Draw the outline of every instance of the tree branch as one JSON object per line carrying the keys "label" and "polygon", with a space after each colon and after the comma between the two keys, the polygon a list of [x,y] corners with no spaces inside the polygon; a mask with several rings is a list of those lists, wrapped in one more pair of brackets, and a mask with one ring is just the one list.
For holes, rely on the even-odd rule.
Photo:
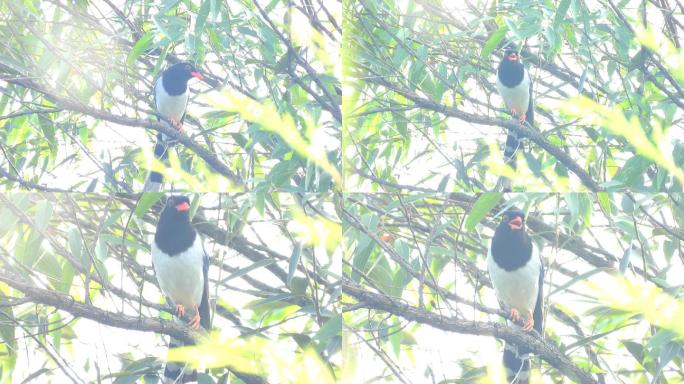
{"label": "tree branch", "polygon": [[355,306],[384,311],[411,321],[429,325],[435,328],[452,332],[484,336],[492,336],[514,344],[527,346],[545,361],[570,378],[584,384],[593,384],[597,383],[595,379],[576,365],[556,347],[529,333],[500,324],[462,320],[432,313],[413,307],[407,304],[400,304],[396,301],[386,296],[366,291],[347,278],[343,278],[343,292],[355,298],[360,302]]}
{"label": "tree branch", "polygon": [[438,112],[451,117],[455,117],[476,124],[504,127],[519,134],[519,136],[528,138],[557,159],[576,175],[589,190],[596,192],[604,190],[596,181],[567,154],[544,138],[538,130],[529,128],[527,125],[523,125],[502,119],[493,118],[462,112],[455,108],[446,106],[420,96],[414,92],[406,89],[400,88],[379,76],[367,79],[366,81],[381,85],[403,96],[412,101],[420,107]]}
{"label": "tree branch", "polygon": [[[116,115],[84,105],[79,102],[52,93],[25,77],[17,77],[4,79],[5,81],[28,88],[43,94],[64,109],[73,111],[99,119],[125,126],[144,128],[149,128],[155,131],[160,132],[172,138],[177,140],[197,154],[218,173],[228,178],[233,184],[239,188],[243,188],[244,183],[240,177],[235,173],[225,164],[220,161],[216,155],[192,140],[184,134],[173,128],[165,121],[160,121],[142,120]],[[13,69],[0,63],[0,69],[7,73],[17,73]]]}
{"label": "tree branch", "polygon": [[[102,324],[118,328],[148,332],[153,332],[170,336],[189,344],[197,343],[200,339],[200,333],[185,326],[172,321],[156,320],[140,316],[136,317],[107,311],[77,301],[71,296],[36,287],[16,277],[5,273],[0,276],[0,281],[5,283],[20,291],[36,303],[48,305],[69,313],[74,316],[95,321]],[[228,368],[244,381],[250,384],[261,384],[267,381],[257,376],[240,372],[234,367]]]}

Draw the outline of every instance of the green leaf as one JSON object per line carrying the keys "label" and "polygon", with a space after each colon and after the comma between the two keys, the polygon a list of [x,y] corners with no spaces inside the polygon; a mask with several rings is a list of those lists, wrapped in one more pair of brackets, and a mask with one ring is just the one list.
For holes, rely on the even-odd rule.
{"label": "green leaf", "polygon": [[[70,252],[75,260],[84,261],[81,260],[82,250],[82,240],[80,232],[77,228],[70,228],[68,235]],[[86,263],[81,265],[87,265]]]}
{"label": "green leaf", "polygon": [[481,52],[480,56],[482,59],[486,59],[489,57],[496,47],[498,47],[501,42],[505,37],[508,31],[508,27],[502,24],[489,38],[485,44]]}
{"label": "green leaf", "polygon": [[240,269],[234,272],[230,275],[221,281],[220,284],[223,284],[235,278],[240,277],[256,269],[270,265],[277,261],[274,259],[264,259],[256,262],[246,267]]}
{"label": "green leaf", "polygon": [[319,330],[313,338],[313,340],[317,340],[320,344],[324,345],[328,343],[332,338],[341,334],[342,324],[342,315],[336,315],[331,318],[323,324]]}
{"label": "green leaf", "polygon": [[214,92],[204,95],[204,100],[216,108],[230,112],[237,112],[245,120],[258,125],[264,130],[277,134],[283,139],[285,143],[299,155],[311,161],[324,171],[328,173],[337,184],[342,184],[342,178],[336,164],[331,163],[321,145],[311,142],[308,134],[313,127],[306,128],[303,135],[291,114],[281,114],[277,108],[271,103],[261,103],[239,93],[231,91],[220,92]]}
{"label": "green leaf", "polygon": [[129,53],[126,60],[127,66],[133,68],[136,60],[151,44],[153,40],[154,36],[154,31],[149,31],[140,38],[136,43]]}
{"label": "green leaf", "polygon": [[200,39],[211,7],[211,1],[207,0],[204,0],[198,12],[197,17],[195,23],[195,34],[197,37],[197,39]]}
{"label": "green leaf", "polygon": [[366,266],[371,252],[375,246],[375,244],[370,237],[363,235],[359,241],[353,255],[352,265],[356,268],[351,272],[351,279],[356,282],[361,282],[361,275],[358,271],[366,272]]}
{"label": "green leaf", "polygon": [[654,376],[659,376],[664,368],[669,364],[672,359],[679,354],[682,348],[677,342],[669,342],[661,351],[659,357],[659,362]]}
{"label": "green leaf", "polygon": [[300,242],[297,242],[293,250],[292,254],[290,258],[288,273],[286,283],[289,286],[292,279],[297,269],[298,264],[301,256],[302,246]]}
{"label": "green leaf", "polygon": [[626,270],[629,265],[631,257],[636,256],[636,255],[638,251],[634,246],[633,244],[628,247],[620,261],[619,266],[619,272],[624,275]]}
{"label": "green leaf", "polygon": [[[0,337],[2,337],[3,343],[0,343],[0,355],[5,355],[1,358],[5,361],[0,364],[0,368],[2,368],[4,363],[6,367],[10,367],[10,373],[15,364],[17,356],[15,352],[17,349],[17,340],[15,336],[16,329],[14,324],[15,318],[12,307],[10,306],[6,306],[4,307],[0,307],[0,311],[4,320],[0,324]],[[6,350],[2,351],[3,345]],[[0,374],[0,379],[3,377]]]}
{"label": "green leaf", "polygon": [[497,205],[504,195],[498,192],[489,192],[481,195],[473,205],[466,219],[465,228],[469,231],[473,231],[476,225]]}
{"label": "green leaf", "polygon": [[52,207],[50,203],[46,200],[42,200],[37,203],[37,208],[35,218],[35,222],[38,228],[42,230],[47,229],[50,219],[52,215]]}
{"label": "green leaf", "polygon": [[57,284],[57,289],[61,292],[68,294],[70,290],[73,280],[76,274],[76,272],[74,268],[69,261],[65,260],[62,266],[61,278],[58,286]]}
{"label": "green leaf", "polygon": [[643,352],[643,346],[640,344],[636,342],[623,340],[622,342],[623,344],[634,358],[641,364],[643,360],[644,357]]}
{"label": "green leaf", "polygon": [[290,291],[295,295],[297,295],[302,296],[306,294],[306,291],[309,286],[309,282],[307,278],[301,277],[293,277],[290,283],[289,288],[290,286]]}
{"label": "green leaf", "polygon": [[139,218],[143,218],[146,212],[164,196],[164,194],[160,192],[146,192],[148,193],[143,193],[139,200],[135,209],[135,215]]}
{"label": "green leaf", "polygon": [[597,194],[596,194],[599,205],[605,214],[609,216],[612,214],[612,208],[611,204],[610,195],[606,192],[597,192]]}
{"label": "green leaf", "polygon": [[618,106],[608,106],[602,105],[584,96],[580,96],[559,105],[569,115],[585,119],[590,123],[604,127],[610,133],[625,138],[636,150],[637,154],[653,161],[667,170],[684,185],[684,171],[674,160],[671,154],[662,147],[669,142],[663,128],[658,124],[653,124],[648,132],[643,128],[637,116],[633,115],[628,119]]}
{"label": "green leaf", "polygon": [[561,292],[578,282],[587,282],[588,278],[598,273],[613,270],[613,267],[605,267],[603,268],[599,268],[593,269],[589,271],[574,277],[574,278],[556,288],[548,294],[549,297],[559,292]]}
{"label": "green leaf", "polygon": [[560,24],[564,19],[571,2],[571,0],[562,0],[558,7],[558,8],[554,17],[553,25],[555,30],[557,30],[557,29]]}

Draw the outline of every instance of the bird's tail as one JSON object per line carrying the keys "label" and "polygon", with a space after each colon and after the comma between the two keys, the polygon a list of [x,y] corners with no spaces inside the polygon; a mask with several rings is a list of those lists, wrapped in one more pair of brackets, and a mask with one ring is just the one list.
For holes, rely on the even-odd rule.
{"label": "bird's tail", "polygon": [[[165,383],[178,383],[197,382],[197,371],[185,364],[177,362],[167,362],[164,371],[164,379]],[[187,344],[178,339],[171,337],[169,343],[169,349],[181,347],[187,345]],[[176,323],[184,324],[182,320],[175,316],[173,318]]]}
{"label": "bird's tail", "polygon": [[504,150],[504,158],[505,162],[515,169],[516,165],[514,161],[514,157],[517,151],[520,146],[520,140],[517,133],[513,131],[509,131],[507,136],[505,149]]}
{"label": "bird's tail", "polygon": [[[520,139],[517,133],[509,130],[507,137],[506,144],[504,151],[504,159],[505,163],[511,166],[515,170],[516,168],[515,155],[521,143]],[[508,178],[501,176],[497,184],[496,190],[504,192],[511,192],[511,182]]]}
{"label": "bird's tail", "polygon": [[[168,151],[171,145],[171,143],[167,140],[165,138],[162,133],[158,133],[154,151],[154,157],[163,162],[165,162],[168,158]],[[163,183],[163,177],[160,173],[155,171],[151,171],[148,178],[147,182],[145,184],[144,191],[148,192],[155,191],[160,191],[162,187]]]}
{"label": "bird's tail", "polygon": [[507,342],[504,347],[503,363],[506,370],[507,382],[510,384],[529,384],[530,361],[531,355],[530,350],[519,348],[515,344],[511,344]]}

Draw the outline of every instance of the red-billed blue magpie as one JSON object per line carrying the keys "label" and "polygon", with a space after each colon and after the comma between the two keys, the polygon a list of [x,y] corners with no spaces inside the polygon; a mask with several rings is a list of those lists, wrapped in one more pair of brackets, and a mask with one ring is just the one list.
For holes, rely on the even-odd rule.
{"label": "red-billed blue magpie", "polygon": [[[500,63],[497,72],[497,88],[508,110],[510,110],[513,117],[517,116],[520,123],[528,122],[532,127],[534,122],[534,116],[532,84],[529,74],[527,70],[521,61],[519,54],[515,50],[507,49]],[[517,133],[513,131],[509,131],[507,135],[506,146],[504,152],[504,160],[515,168],[515,163],[511,161],[520,145],[520,139]],[[504,187],[504,190],[510,189],[509,181]]]}
{"label": "red-billed blue magpie", "polygon": [[[208,296],[208,274],[209,260],[203,248],[202,242],[200,237],[191,224],[189,214],[190,202],[187,196],[172,196],[168,198],[159,219],[151,249],[153,265],[158,283],[168,302],[174,306],[176,315],[182,319],[189,310],[191,315],[188,325],[195,330],[201,327],[208,331],[210,327],[210,314]],[[168,363],[165,369],[164,376],[176,381],[182,373],[183,377],[178,382],[196,381],[196,371],[183,373],[183,367],[177,364]],[[169,348],[184,345],[179,340],[172,339]]]}
{"label": "red-billed blue magpie", "polygon": [[[534,329],[542,335],[543,263],[536,245],[531,240],[525,229],[525,219],[522,211],[513,208],[503,213],[503,219],[496,229],[492,240],[487,259],[487,265],[491,281],[497,296],[504,308],[510,310],[510,319],[517,322],[523,315],[526,319],[522,329],[526,331]],[[524,347],[506,343],[504,350],[503,361],[506,370],[509,383],[529,383],[530,350]]]}
{"label": "red-billed blue magpie", "polygon": [[[180,131],[185,117],[189,96],[188,81],[192,78],[203,79],[203,75],[192,64],[185,62],[179,62],[164,70],[155,82],[154,93],[154,101],[157,114],[169,122],[169,124]],[[164,162],[168,156],[168,149],[173,142],[165,135],[158,133],[154,153],[155,157]],[[163,179],[161,174],[154,171],[150,173],[149,180],[145,188],[146,191],[156,191],[160,190]]]}

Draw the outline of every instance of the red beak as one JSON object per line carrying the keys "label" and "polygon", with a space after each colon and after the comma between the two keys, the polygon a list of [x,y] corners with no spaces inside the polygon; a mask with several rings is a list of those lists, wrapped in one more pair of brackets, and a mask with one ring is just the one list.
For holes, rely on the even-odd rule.
{"label": "red beak", "polygon": [[190,206],[187,202],[183,202],[175,206],[178,212],[185,212],[189,210]]}
{"label": "red beak", "polygon": [[511,61],[517,61],[518,59],[518,57],[516,53],[511,53],[510,55],[509,53],[508,60]]}
{"label": "red beak", "polygon": [[516,217],[509,221],[509,223],[508,223],[512,230],[517,230],[521,229],[523,224],[522,219],[520,216],[516,216]]}
{"label": "red beak", "polygon": [[196,78],[200,80],[203,80],[203,75],[198,71],[195,71],[191,72],[191,75]]}

